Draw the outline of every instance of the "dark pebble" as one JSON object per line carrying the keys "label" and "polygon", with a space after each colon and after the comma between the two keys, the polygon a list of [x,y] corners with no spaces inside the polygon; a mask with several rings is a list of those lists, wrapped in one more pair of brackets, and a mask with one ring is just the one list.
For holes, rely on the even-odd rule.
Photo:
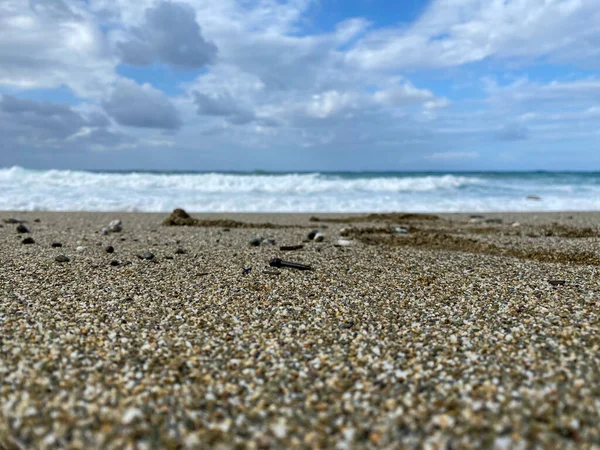
{"label": "dark pebble", "polygon": [[169,260],[173,260],[174,258],[174,257],[170,255],[166,255],[165,258],[165,259]]}
{"label": "dark pebble", "polygon": [[39,223],[42,221],[38,218],[37,218],[35,219],[34,220],[35,223]]}
{"label": "dark pebble", "polygon": [[263,239],[261,238],[253,238],[249,241],[249,245],[252,246],[260,246],[261,243]]}
{"label": "dark pebble", "polygon": [[313,229],[307,236],[309,240],[313,240],[316,234],[320,232],[319,231],[318,229]]}
{"label": "dark pebble", "polygon": [[154,254],[150,252],[146,252],[138,254],[138,258],[145,260],[150,260],[154,259]]}
{"label": "dark pebble", "polygon": [[353,327],[354,325],[354,321],[349,321],[342,324],[341,328],[345,329],[349,329]]}
{"label": "dark pebble", "polygon": [[29,233],[30,231],[28,227],[23,224],[19,224],[16,228],[16,231],[19,233]]}
{"label": "dark pebble", "polygon": [[62,263],[69,262],[70,260],[67,256],[63,255],[58,255],[55,259],[56,262]]}
{"label": "dark pebble", "polygon": [[185,254],[188,252],[182,248],[178,248],[175,250],[175,254]]}
{"label": "dark pebble", "polygon": [[302,245],[292,245],[288,246],[280,246],[280,250],[283,251],[293,251],[302,249],[305,247]]}
{"label": "dark pebble", "polygon": [[551,279],[547,281],[553,286],[561,286],[566,284],[566,282],[565,280]]}
{"label": "dark pebble", "polygon": [[242,274],[245,275],[249,274],[252,269],[251,267],[249,268],[243,268],[242,270]]}
{"label": "dark pebble", "polygon": [[33,238],[29,237],[22,239],[22,244],[34,244],[35,242],[35,240]]}
{"label": "dark pebble", "polygon": [[112,260],[110,263],[110,266],[119,266],[120,264],[120,262],[116,260]]}
{"label": "dark pebble", "polygon": [[105,248],[105,252],[110,254],[114,253],[115,250],[113,246],[108,246]]}
{"label": "dark pebble", "polygon": [[51,245],[52,248],[58,248],[62,247],[62,243],[58,242],[53,242]]}

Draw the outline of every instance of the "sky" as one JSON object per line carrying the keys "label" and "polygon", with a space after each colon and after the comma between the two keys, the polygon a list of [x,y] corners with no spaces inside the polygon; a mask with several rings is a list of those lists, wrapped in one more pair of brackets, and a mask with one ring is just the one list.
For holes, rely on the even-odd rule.
{"label": "sky", "polygon": [[600,0],[152,0],[0,0],[0,167],[20,166],[34,169],[193,170],[600,170]]}

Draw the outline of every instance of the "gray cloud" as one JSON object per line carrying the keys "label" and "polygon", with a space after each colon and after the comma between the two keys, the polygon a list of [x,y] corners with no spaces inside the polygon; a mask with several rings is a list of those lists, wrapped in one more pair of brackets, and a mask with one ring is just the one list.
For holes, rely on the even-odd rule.
{"label": "gray cloud", "polygon": [[196,91],[194,94],[194,102],[197,106],[197,113],[201,115],[225,117],[231,123],[240,125],[248,123],[255,120],[256,116],[252,110],[241,105],[229,94],[222,94],[218,96],[209,96]]}
{"label": "gray cloud", "polygon": [[127,142],[133,142],[132,138],[110,129],[110,122],[106,116],[97,112],[86,114],[74,110],[71,106],[52,103],[47,101],[38,102],[9,95],[3,95],[0,100],[0,143],[2,147],[13,151],[19,149],[37,149],[47,150],[51,148],[69,151],[75,149],[79,151],[89,148],[110,147]]}
{"label": "gray cloud", "polygon": [[187,4],[163,1],[145,11],[145,21],[143,25],[133,29],[131,39],[117,44],[124,62],[135,66],[146,66],[151,64],[155,61],[160,61],[179,68],[188,69],[198,69],[214,60],[217,53],[217,47],[203,38],[200,26],[197,22],[194,9]]}
{"label": "gray cloud", "polygon": [[117,83],[109,98],[103,102],[103,109],[120,124],[126,126],[172,130],[179,129],[182,123],[178,112],[166,95],[147,84],[141,86],[130,80],[123,79]]}

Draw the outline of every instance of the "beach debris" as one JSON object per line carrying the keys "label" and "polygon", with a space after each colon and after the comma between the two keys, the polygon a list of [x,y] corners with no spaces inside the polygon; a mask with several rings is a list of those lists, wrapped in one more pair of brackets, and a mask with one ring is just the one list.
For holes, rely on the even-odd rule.
{"label": "beach debris", "polygon": [[123,228],[122,221],[118,219],[115,219],[110,222],[108,226],[108,231],[111,232],[115,233],[116,232],[121,232]]}
{"label": "beach debris", "polygon": [[314,229],[308,233],[307,238],[310,240],[314,240],[315,236],[319,233],[319,231],[318,229]]}
{"label": "beach debris", "polygon": [[322,233],[318,232],[315,235],[313,240],[316,242],[322,242],[324,239],[324,235]]}
{"label": "beach debris", "polygon": [[26,226],[24,224],[20,223],[16,228],[16,231],[19,233],[30,233],[30,229]]}
{"label": "beach debris", "polygon": [[352,245],[352,241],[347,240],[343,239],[338,239],[334,245],[334,246],[339,247],[347,247]]}
{"label": "beach debris", "polygon": [[86,247],[84,246],[79,246],[75,248],[78,253],[83,253],[86,249]]}
{"label": "beach debris", "polygon": [[4,223],[9,224],[22,224],[27,222],[26,220],[18,218],[10,218],[6,219],[3,219]]}
{"label": "beach debris", "polygon": [[242,268],[242,275],[244,275],[244,276],[250,273],[252,269],[252,267],[248,267],[250,268]]}
{"label": "beach debris", "polygon": [[109,245],[110,246],[105,247],[105,252],[110,254],[114,253],[115,250],[113,246]]}
{"label": "beach debris", "polygon": [[117,260],[111,260],[109,264],[111,264],[109,265],[115,267],[120,265],[120,262]]}
{"label": "beach debris", "polygon": [[554,279],[548,279],[548,283],[552,285],[553,286],[561,286],[566,284],[566,280]]}
{"label": "beach debris", "polygon": [[269,266],[279,268],[284,267],[293,268],[299,270],[312,270],[311,266],[306,265],[299,263],[291,262],[282,260],[279,258],[274,258],[269,262]]}
{"label": "beach debris", "polygon": [[70,260],[67,256],[63,255],[59,255],[55,257],[55,261],[61,263],[65,263],[70,261]]}
{"label": "beach debris", "polygon": [[52,248],[59,248],[63,246],[62,243],[58,242],[52,242],[51,245]]}
{"label": "beach debris", "polygon": [[293,251],[302,249],[305,247],[301,244],[297,245],[293,245],[281,246],[278,248],[282,251]]}
{"label": "beach debris", "polygon": [[22,244],[34,244],[35,242],[35,240],[34,239],[30,237],[27,237],[22,240]]}
{"label": "beach debris", "polygon": [[395,226],[391,228],[392,235],[393,234],[406,234],[409,232],[407,228],[398,226]]}
{"label": "beach debris", "polygon": [[177,226],[184,226],[195,225],[197,222],[197,220],[192,218],[186,211],[180,208],[175,208],[171,214],[163,223],[164,225]]}
{"label": "beach debris", "polygon": [[180,247],[179,247],[175,250],[175,254],[186,254],[187,252],[186,250]]}
{"label": "beach debris", "polygon": [[138,253],[138,258],[145,260],[153,260],[155,256],[153,253],[149,252]]}
{"label": "beach debris", "polygon": [[534,195],[530,195],[526,197],[527,200],[536,201],[540,201],[542,200],[540,196]]}
{"label": "beach debris", "polygon": [[281,272],[279,270],[273,269],[266,269],[262,271],[264,274],[273,275],[281,275]]}

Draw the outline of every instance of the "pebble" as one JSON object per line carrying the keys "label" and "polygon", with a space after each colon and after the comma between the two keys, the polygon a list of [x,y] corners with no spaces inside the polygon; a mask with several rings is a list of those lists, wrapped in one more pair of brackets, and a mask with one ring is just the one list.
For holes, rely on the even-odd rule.
{"label": "pebble", "polygon": [[115,233],[117,232],[121,232],[123,228],[122,221],[118,219],[115,219],[110,222],[108,226],[108,231]]}
{"label": "pebble", "polygon": [[25,225],[22,223],[21,223],[16,227],[16,231],[19,233],[30,233],[30,229]]}
{"label": "pebble", "polygon": [[138,253],[138,258],[145,260],[153,260],[155,256],[153,253],[149,252]]}
{"label": "pebble", "polygon": [[86,249],[86,247],[84,246],[77,246],[76,248],[76,252],[81,253],[83,253]]}
{"label": "pebble", "polygon": [[263,240],[263,238],[259,237],[255,237],[251,239],[250,238],[249,245],[252,246],[260,246]]}
{"label": "pebble", "polygon": [[31,237],[27,237],[22,240],[22,244],[34,244],[35,242],[35,240]]}
{"label": "pebble", "polygon": [[325,237],[324,236],[322,233],[318,232],[317,232],[313,238],[315,242],[323,242]]}
{"label": "pebble", "polygon": [[108,235],[110,232],[108,228],[107,227],[103,227],[101,230],[101,234],[104,235]]}
{"label": "pebble", "polygon": [[114,247],[109,245],[110,246],[105,247],[105,252],[109,254],[115,253],[113,252],[115,251]]}
{"label": "pebble", "polygon": [[109,266],[119,266],[120,264],[121,263],[117,260],[111,260],[109,264],[111,265]]}
{"label": "pebble", "polygon": [[406,234],[408,233],[408,229],[404,227],[400,227],[396,226],[394,227],[392,227],[391,232],[394,234]]}
{"label": "pebble", "polygon": [[175,250],[175,254],[186,254],[187,252],[186,250],[180,247],[179,247]]}
{"label": "pebble", "polygon": [[334,245],[340,247],[345,247],[350,246],[352,245],[352,241],[343,239],[338,239]]}
{"label": "pebble", "polygon": [[314,240],[315,236],[319,233],[319,231],[318,229],[314,229],[308,233],[307,238],[310,240]]}
{"label": "pebble", "polygon": [[63,246],[62,243],[58,242],[52,242],[51,247],[54,248],[59,248]]}
{"label": "pebble", "polygon": [[56,255],[55,261],[61,263],[69,262],[70,260],[67,256],[63,255],[58,255],[57,257]]}

